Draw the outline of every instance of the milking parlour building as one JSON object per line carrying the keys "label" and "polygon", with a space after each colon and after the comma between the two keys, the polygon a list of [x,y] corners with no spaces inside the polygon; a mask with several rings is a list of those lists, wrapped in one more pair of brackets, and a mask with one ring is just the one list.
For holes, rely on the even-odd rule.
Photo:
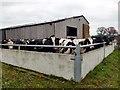
{"label": "milking parlour building", "polygon": [[87,38],[89,35],[89,23],[86,18],[82,15],[80,16],[76,16],[68,18],[58,20],[50,22],[39,23],[37,24],[27,25],[17,26],[11,27],[0,29],[0,40],[7,39],[40,39],[44,38],[49,37],[52,35],[54,35],[59,38]]}

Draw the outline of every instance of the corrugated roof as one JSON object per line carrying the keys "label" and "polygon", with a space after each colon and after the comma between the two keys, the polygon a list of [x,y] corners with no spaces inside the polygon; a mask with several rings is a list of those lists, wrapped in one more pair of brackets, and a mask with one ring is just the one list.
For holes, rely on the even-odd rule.
{"label": "corrugated roof", "polygon": [[82,15],[80,16],[75,16],[68,18],[66,18],[62,19],[49,22],[40,23],[34,24],[30,24],[24,25],[14,26],[1,29],[2,30],[13,29],[25,27],[34,26],[47,24],[60,22],[70,19],[74,18],[78,18],[82,17],[87,21],[88,25],[89,23],[86,18]]}

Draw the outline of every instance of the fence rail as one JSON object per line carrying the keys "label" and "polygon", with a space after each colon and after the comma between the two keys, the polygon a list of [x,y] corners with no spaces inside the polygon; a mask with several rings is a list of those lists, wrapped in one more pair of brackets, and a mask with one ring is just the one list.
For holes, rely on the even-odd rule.
{"label": "fence rail", "polygon": [[[67,46],[55,45],[56,46],[52,45],[32,45],[18,44],[0,44],[0,46],[15,46],[22,47],[20,46],[31,47],[47,47],[60,48],[76,48],[76,46]],[[105,42],[101,43],[98,43],[85,45],[80,45],[78,44],[80,47],[81,48],[93,46],[103,44],[105,44]]]}

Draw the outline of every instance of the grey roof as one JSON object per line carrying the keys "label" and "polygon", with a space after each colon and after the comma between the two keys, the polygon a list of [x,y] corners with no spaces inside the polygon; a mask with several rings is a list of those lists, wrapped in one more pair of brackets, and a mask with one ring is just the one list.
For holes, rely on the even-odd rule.
{"label": "grey roof", "polygon": [[23,25],[15,26],[4,28],[0,29],[2,30],[13,29],[19,28],[26,27],[34,26],[47,24],[60,22],[70,19],[73,19],[82,17],[87,21],[88,25],[89,23],[86,18],[82,15],[80,16],[75,16],[68,18],[66,18],[62,19],[49,22],[39,23],[35,24],[31,24]]}

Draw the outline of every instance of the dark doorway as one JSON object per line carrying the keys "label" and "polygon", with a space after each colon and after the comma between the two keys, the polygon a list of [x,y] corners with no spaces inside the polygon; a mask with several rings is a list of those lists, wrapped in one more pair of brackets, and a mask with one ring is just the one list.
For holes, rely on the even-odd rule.
{"label": "dark doorway", "polygon": [[6,38],[6,30],[2,30],[2,40],[5,40]]}
{"label": "dark doorway", "polygon": [[77,37],[77,28],[73,27],[67,26],[67,37]]}

